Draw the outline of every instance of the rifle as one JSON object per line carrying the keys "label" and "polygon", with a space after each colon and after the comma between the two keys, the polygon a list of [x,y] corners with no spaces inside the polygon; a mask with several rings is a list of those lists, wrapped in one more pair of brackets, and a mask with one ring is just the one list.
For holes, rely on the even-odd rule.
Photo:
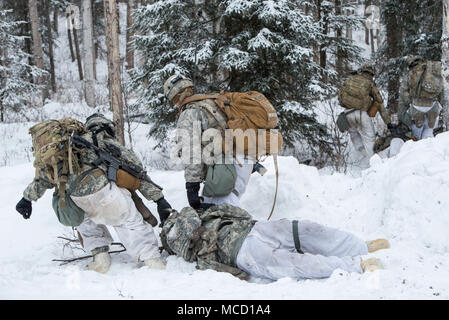
{"label": "rifle", "polygon": [[117,178],[117,170],[121,169],[134,177],[138,179],[147,181],[151,183],[157,187],[162,190],[162,188],[153,182],[148,175],[144,169],[137,165],[132,164],[124,162],[120,159],[121,153],[120,149],[112,145],[106,145],[107,150],[99,147],[78,135],[72,132],[70,139],[70,146],[73,146],[77,148],[85,148],[89,149],[94,150],[98,157],[98,159],[93,162],[94,167],[104,163],[107,167],[107,176],[108,180],[116,182]]}

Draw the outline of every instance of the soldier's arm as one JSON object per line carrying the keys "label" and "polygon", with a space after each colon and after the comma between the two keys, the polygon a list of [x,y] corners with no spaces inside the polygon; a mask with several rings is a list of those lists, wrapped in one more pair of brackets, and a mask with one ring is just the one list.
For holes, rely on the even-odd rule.
{"label": "soldier's arm", "polygon": [[[185,170],[184,174],[186,182],[202,182],[204,165],[201,160],[201,144],[202,122],[202,115],[200,110],[196,108],[183,110],[178,120],[177,127],[177,133],[176,138],[178,147],[180,147],[180,154]],[[182,154],[183,151],[190,151],[190,155]]]}
{"label": "soldier's arm", "polygon": [[162,198],[164,197],[162,191],[159,187],[152,183],[142,179],[138,190],[147,200],[156,202]]}
{"label": "soldier's arm", "polygon": [[23,197],[27,200],[32,201],[36,201],[42,197],[47,189],[51,189],[55,187],[53,184],[41,177],[39,177],[34,179],[32,183],[29,184],[23,193]]}
{"label": "soldier's arm", "polygon": [[384,105],[384,102],[382,97],[377,87],[374,85],[372,89],[372,96],[375,102],[376,102],[380,105],[379,110],[379,111],[384,122],[387,124],[391,123],[391,120],[390,115],[386,109]]}
{"label": "soldier's arm", "polygon": [[[138,190],[147,200],[156,202],[160,199],[164,197],[162,191],[160,187],[151,182],[142,179]],[[126,162],[134,164],[140,166],[142,169],[143,167],[142,163],[136,153],[120,144],[118,141],[111,139],[104,139],[108,144],[112,144],[121,150],[121,158]]]}
{"label": "soldier's arm", "polygon": [[218,272],[225,272],[229,273],[238,278],[242,280],[248,280],[250,276],[250,275],[242,270],[219,262],[213,259],[209,259],[207,254],[207,256],[203,257],[198,257],[197,262],[197,268],[201,270],[204,270],[209,269],[214,270]]}

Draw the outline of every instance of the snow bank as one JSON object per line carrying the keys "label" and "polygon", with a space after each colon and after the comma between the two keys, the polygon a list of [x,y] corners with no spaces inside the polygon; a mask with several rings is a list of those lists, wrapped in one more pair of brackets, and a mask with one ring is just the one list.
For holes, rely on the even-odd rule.
{"label": "snow bank", "polygon": [[[365,240],[384,236],[391,240],[392,248],[372,255],[382,259],[385,269],[371,274],[350,274],[337,270],[330,279],[297,281],[287,278],[272,282],[255,279],[245,282],[223,273],[195,270],[193,265],[175,257],[169,257],[167,269],[163,271],[151,270],[129,259],[126,254],[114,255],[112,268],[108,274],[102,275],[86,270],[84,261],[61,267],[51,259],[84,254],[64,248],[57,236],[71,234],[71,230],[58,224],[51,207],[51,192],[47,192],[43,199],[33,204],[33,216],[26,221],[13,209],[23,190],[33,177],[34,171],[30,163],[1,168],[0,235],[1,250],[0,261],[0,298],[103,298],[212,299],[268,299],[353,298],[357,299],[402,298],[449,298],[449,199],[449,133],[424,141],[406,143],[401,153],[393,159],[382,160],[376,156],[371,159],[371,167],[356,178],[341,174],[328,175],[314,168],[298,164],[294,158],[284,157],[279,158],[280,174],[279,196],[273,219],[288,218],[309,219],[353,232]],[[258,219],[266,219],[271,207],[274,194],[275,176],[272,161],[268,159],[265,163],[269,171],[263,178],[254,173],[242,202],[243,206]],[[180,209],[187,204],[182,171],[151,170],[151,177],[164,186],[165,195],[175,208]],[[139,136],[137,146],[145,146],[144,136]],[[156,212],[156,206],[149,204],[152,211]]]}

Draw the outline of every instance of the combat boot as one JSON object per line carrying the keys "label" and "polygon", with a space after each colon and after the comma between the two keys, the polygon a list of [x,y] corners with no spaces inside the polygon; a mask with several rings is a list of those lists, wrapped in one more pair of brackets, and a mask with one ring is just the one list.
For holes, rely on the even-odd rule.
{"label": "combat boot", "polygon": [[360,264],[363,271],[364,272],[368,272],[366,271],[372,272],[379,269],[383,269],[383,266],[380,260],[376,258],[370,258],[366,260],[362,260]]}
{"label": "combat boot", "polygon": [[93,260],[92,262],[88,264],[88,270],[92,270],[101,273],[107,273],[109,269],[111,264],[111,260],[110,256],[108,252],[109,251],[109,247],[108,246],[104,246],[104,247],[95,248],[92,252],[93,256]]}
{"label": "combat boot", "polygon": [[366,242],[368,248],[368,252],[371,253],[382,249],[386,249],[390,248],[390,244],[388,240],[384,239],[375,239],[377,240],[367,241]]}

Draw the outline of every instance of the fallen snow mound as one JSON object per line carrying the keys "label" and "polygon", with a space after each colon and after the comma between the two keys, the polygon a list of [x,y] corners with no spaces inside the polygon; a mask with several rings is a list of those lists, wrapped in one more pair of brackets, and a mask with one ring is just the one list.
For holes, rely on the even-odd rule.
{"label": "fallen snow mound", "polygon": [[[0,298],[114,298],[183,299],[277,299],[350,298],[354,299],[405,298],[449,298],[449,136],[448,132],[433,139],[406,143],[399,155],[392,159],[382,160],[375,155],[371,160],[371,166],[358,177],[340,174],[329,175],[307,166],[299,165],[293,157],[279,158],[280,174],[279,196],[273,219],[288,218],[308,219],[350,231],[364,239],[383,237],[390,239],[393,248],[373,254],[383,261],[385,269],[369,274],[351,274],[338,270],[329,279],[300,281],[287,278],[274,282],[253,279],[249,282],[241,281],[228,274],[195,270],[194,265],[174,257],[169,257],[166,271],[152,270],[133,261],[125,254],[114,255],[110,272],[104,276],[85,269],[86,260],[62,266],[51,259],[86,253],[69,250],[57,236],[71,235],[71,230],[58,224],[51,207],[51,191],[33,206],[33,216],[26,221],[13,209],[24,188],[33,179],[34,171],[31,163],[0,168],[1,207],[0,226]],[[254,174],[241,204],[258,219],[266,219],[271,207],[274,194],[275,178],[273,165],[268,159],[265,164],[270,171],[263,177]],[[180,209],[187,204],[184,188],[183,172],[177,171],[150,171],[152,178],[164,187],[164,193],[175,208]],[[156,206],[149,204],[150,208],[156,213]]]}

